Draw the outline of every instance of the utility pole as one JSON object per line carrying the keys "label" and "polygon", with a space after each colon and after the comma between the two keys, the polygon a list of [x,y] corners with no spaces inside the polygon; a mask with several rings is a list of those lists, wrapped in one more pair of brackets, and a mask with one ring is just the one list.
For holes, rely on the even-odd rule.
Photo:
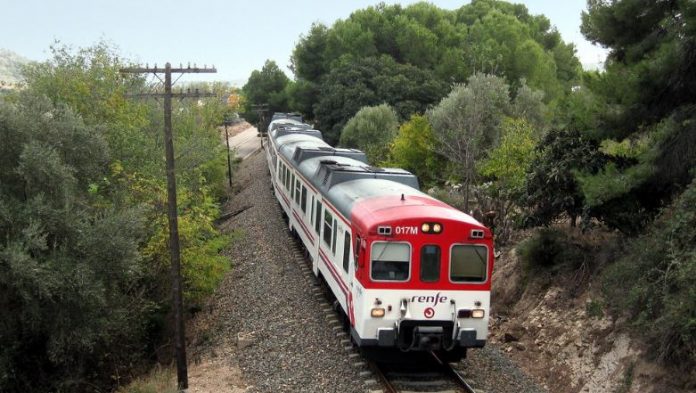
{"label": "utility pole", "polygon": [[231,120],[226,118],[224,121],[225,135],[226,139],[227,151],[228,175],[228,179],[230,189],[232,186],[232,172],[231,165],[230,148],[228,130],[228,126],[234,124]]}
{"label": "utility pole", "polygon": [[259,115],[258,130],[261,134],[267,132],[267,116],[269,108],[269,104],[256,104],[252,106],[252,110]]}
{"label": "utility pole", "polygon": [[172,295],[173,307],[175,311],[175,324],[174,335],[178,386],[179,392],[188,389],[188,380],[185,341],[180,258],[180,250],[178,228],[175,170],[173,136],[171,119],[172,98],[213,96],[212,94],[193,92],[172,92],[172,73],[182,74],[187,73],[217,73],[215,68],[208,68],[186,67],[172,68],[170,63],[166,63],[165,68],[134,67],[120,69],[120,73],[145,74],[151,73],[161,80],[158,75],[164,73],[164,93],[149,93],[132,95],[138,97],[164,97],[164,134],[165,138],[168,209],[169,239],[171,263]]}

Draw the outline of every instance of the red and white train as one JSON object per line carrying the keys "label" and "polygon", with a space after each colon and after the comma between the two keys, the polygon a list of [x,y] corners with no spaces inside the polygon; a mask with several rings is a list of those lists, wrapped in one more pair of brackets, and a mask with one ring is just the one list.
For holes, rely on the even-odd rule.
{"label": "red and white train", "polygon": [[403,169],[379,168],[368,165],[364,153],[358,150],[334,148],[323,141],[321,133],[295,118],[280,114],[273,117],[264,145],[275,194],[287,217],[290,229],[298,235],[311,257],[313,271],[332,291],[349,324],[351,339],[360,347],[397,348],[403,351],[435,351],[452,362],[465,356],[467,347],[484,347],[488,332],[491,279],[494,259],[492,233],[470,216],[420,191],[416,177]]}

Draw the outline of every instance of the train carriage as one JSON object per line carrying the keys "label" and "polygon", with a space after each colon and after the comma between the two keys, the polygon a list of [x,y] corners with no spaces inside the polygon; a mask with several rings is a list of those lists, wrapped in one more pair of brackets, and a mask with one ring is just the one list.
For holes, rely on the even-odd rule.
{"label": "train carriage", "polygon": [[416,176],[399,168],[376,168],[367,164],[364,153],[357,150],[333,148],[324,142],[319,131],[280,120],[271,123],[269,137],[266,143],[267,158],[275,193],[287,217],[290,230],[296,232],[311,257],[314,273],[328,285],[349,322],[351,339],[360,347],[397,348],[403,351],[439,351],[453,361],[464,355],[467,348],[483,346],[486,342],[490,304],[490,287],[493,264],[493,245],[491,232],[473,218],[419,191]]}

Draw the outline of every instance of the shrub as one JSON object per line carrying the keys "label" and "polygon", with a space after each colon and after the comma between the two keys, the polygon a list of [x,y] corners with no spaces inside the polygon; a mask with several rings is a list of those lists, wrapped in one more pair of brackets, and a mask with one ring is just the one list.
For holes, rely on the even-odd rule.
{"label": "shrub", "polygon": [[628,243],[625,256],[606,269],[603,274],[603,288],[612,313],[626,315],[637,333],[646,340],[652,353],[657,359],[691,372],[691,383],[696,383],[696,330],[696,288],[693,284],[696,273],[696,183],[694,181],[670,208],[665,209],[645,234]]}
{"label": "shrub", "polygon": [[354,117],[349,120],[342,132],[339,144],[342,146],[363,150],[366,154],[370,163],[375,164],[379,164],[387,158],[389,145],[396,136],[398,127],[398,121],[396,113],[393,108],[386,104],[383,104],[378,106],[364,107],[358,111]]}
{"label": "shrub", "polygon": [[586,260],[584,247],[570,239],[566,233],[552,228],[542,228],[532,237],[521,243],[517,248],[517,252],[524,266],[527,271],[542,271],[557,272],[564,268],[579,268]]}
{"label": "shrub", "polygon": [[422,185],[431,184],[443,178],[445,167],[444,158],[435,152],[435,138],[427,117],[420,115],[412,115],[409,121],[402,124],[399,129],[398,134],[394,140],[390,147],[390,160],[388,165],[399,167],[410,171],[416,175]]}

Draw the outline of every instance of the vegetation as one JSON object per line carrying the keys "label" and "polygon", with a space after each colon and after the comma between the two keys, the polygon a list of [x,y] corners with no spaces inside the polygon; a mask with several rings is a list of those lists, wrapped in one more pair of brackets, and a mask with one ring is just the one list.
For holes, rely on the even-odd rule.
{"label": "vegetation", "polygon": [[437,79],[430,73],[408,64],[400,64],[387,55],[376,57],[369,57],[352,61],[345,61],[338,64],[324,77],[319,89],[319,99],[313,106],[320,128],[325,131],[326,139],[331,143],[340,139],[340,133],[347,121],[363,107],[387,103],[395,109],[401,119],[406,119],[413,113],[423,113],[429,105],[441,98],[447,91],[447,84]]}
{"label": "vegetation", "polygon": [[[450,12],[424,2],[406,6],[384,4],[356,11],[349,18],[336,22],[331,28],[317,23],[301,38],[292,55],[292,70],[299,81],[318,91],[326,86],[329,75],[337,69],[350,69],[353,63],[356,69],[369,62],[385,62],[385,57],[407,67],[373,67],[380,79],[388,83],[393,79],[402,79],[419,69],[424,80],[441,81],[446,85],[465,82],[475,72],[504,75],[515,90],[523,77],[533,89],[545,91],[551,99],[559,96],[579,79],[580,65],[573,53],[573,45],[563,43],[558,32],[552,28],[547,17],[530,15],[524,6],[493,0],[478,0]],[[317,118],[323,129],[330,130],[353,115],[325,118],[326,113],[320,110],[322,100],[333,100],[326,89],[322,95],[314,96],[313,111],[306,115]],[[422,103],[433,104],[447,93],[445,89],[438,92],[427,84],[423,89]],[[357,101],[355,113],[359,107],[376,103],[363,101],[360,94],[350,98]],[[383,92],[376,100],[394,105],[388,98],[395,91]],[[372,89],[367,85],[355,84],[356,91]],[[410,90],[404,86],[397,94]],[[410,113],[406,116],[397,109],[405,120]]]}
{"label": "vegetation", "polygon": [[412,115],[409,121],[402,124],[399,129],[398,133],[390,147],[388,165],[406,169],[415,174],[419,179],[422,185],[433,185],[443,180],[443,173],[445,170],[445,159],[435,151],[436,140],[431,126],[426,116],[420,115]]}
{"label": "vegetation", "polygon": [[341,139],[338,144],[345,147],[360,149],[365,152],[370,163],[376,165],[384,161],[387,156],[389,144],[396,134],[398,126],[397,115],[391,107],[385,104],[373,107],[364,107],[352,118],[347,123],[341,135]]}
{"label": "vegetation", "polygon": [[[151,357],[167,313],[170,294],[167,241],[166,192],[161,131],[161,108],[154,104],[127,100],[123,94],[145,90],[143,78],[122,76],[117,70],[127,64],[104,43],[75,51],[56,45],[51,61],[29,65],[24,72],[27,84],[24,90],[0,99],[0,236],[0,313],[0,391],[103,391],[129,377],[136,367]],[[218,215],[216,197],[222,194],[225,158],[214,126],[220,123],[225,109],[218,98],[201,105],[177,103],[174,120],[184,280],[187,302],[194,303],[211,292],[229,264],[218,252],[227,240],[211,224]]]}
{"label": "vegetation", "polygon": [[606,297],[613,312],[628,315],[636,332],[645,338],[651,353],[659,359],[679,366],[693,381],[696,364],[696,289],[693,284],[693,278],[696,271],[696,183],[692,183],[673,205],[665,209],[646,233],[630,241],[626,247],[626,254],[604,272],[603,278]]}
{"label": "vegetation", "polygon": [[288,106],[288,96],[286,90],[288,87],[289,79],[277,65],[274,61],[267,60],[261,70],[257,70],[253,71],[247,82],[242,89],[245,99],[245,104],[243,114],[248,121],[255,123],[259,120],[257,112],[253,110],[253,105],[268,105],[268,109],[269,113],[286,111]]}
{"label": "vegetation", "polygon": [[525,268],[529,272],[533,272],[537,274],[547,272],[556,273],[563,270],[576,269],[584,263],[589,256],[587,251],[583,246],[572,239],[564,232],[551,228],[542,228],[533,236],[519,244],[517,248],[517,252]]}

